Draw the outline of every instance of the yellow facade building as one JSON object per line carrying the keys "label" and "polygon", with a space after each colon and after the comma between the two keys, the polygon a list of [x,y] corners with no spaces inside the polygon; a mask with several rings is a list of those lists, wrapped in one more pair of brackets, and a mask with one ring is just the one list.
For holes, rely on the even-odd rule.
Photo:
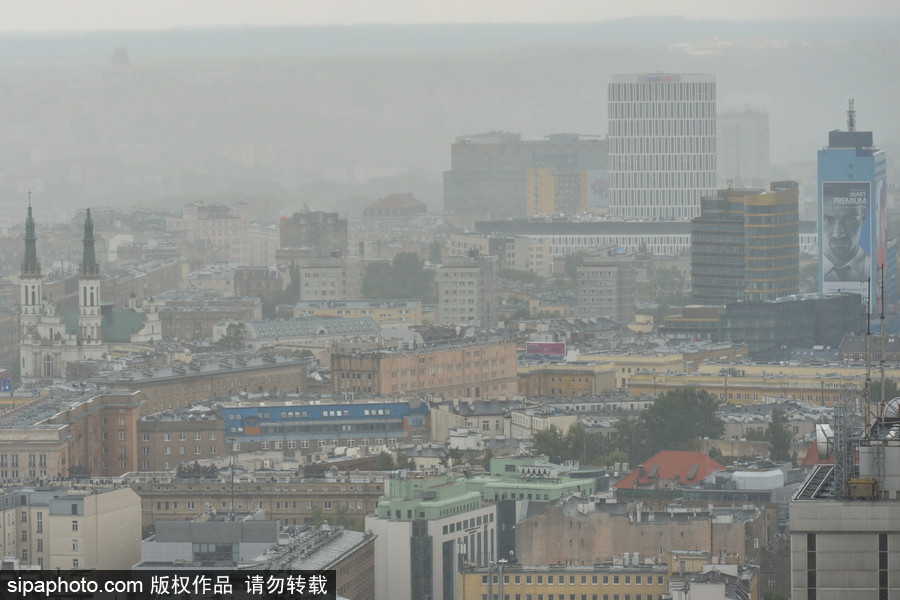
{"label": "yellow facade building", "polygon": [[501,570],[495,567],[482,567],[464,571],[459,574],[459,600],[499,600],[517,598],[524,600],[565,600],[572,598],[587,600],[653,600],[668,592],[668,573],[665,564],[658,566],[628,566],[596,565],[591,567],[559,566],[507,566]]}

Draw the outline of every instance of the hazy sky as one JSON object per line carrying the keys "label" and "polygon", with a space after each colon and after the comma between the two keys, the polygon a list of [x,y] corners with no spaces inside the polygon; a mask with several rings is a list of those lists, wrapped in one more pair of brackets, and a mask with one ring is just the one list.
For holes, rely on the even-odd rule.
{"label": "hazy sky", "polygon": [[551,2],[544,0],[151,0],[14,0],[0,3],[0,31],[72,31],[154,29],[193,27],[390,23],[402,24],[421,23],[546,22],[598,21],[639,16],[678,16],[701,19],[746,20],[812,17],[900,16],[900,3],[893,0],[858,0],[854,2],[831,0],[632,0],[558,0]]}

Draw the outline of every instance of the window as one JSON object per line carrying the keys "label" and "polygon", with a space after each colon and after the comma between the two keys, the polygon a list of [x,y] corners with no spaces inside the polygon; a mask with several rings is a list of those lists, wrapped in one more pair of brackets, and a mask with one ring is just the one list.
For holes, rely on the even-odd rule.
{"label": "window", "polygon": [[73,551],[77,551],[79,548],[79,540],[77,539],[73,539],[72,542],[72,549]]}
{"label": "window", "polygon": [[71,529],[73,532],[77,532],[79,530],[78,527],[79,527],[78,522],[77,520],[73,520],[71,523]]}

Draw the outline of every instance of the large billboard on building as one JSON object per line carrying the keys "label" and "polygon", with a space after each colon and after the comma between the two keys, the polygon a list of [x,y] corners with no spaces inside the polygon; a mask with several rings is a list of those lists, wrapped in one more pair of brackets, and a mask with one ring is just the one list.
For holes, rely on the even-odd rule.
{"label": "large billboard on building", "polygon": [[877,237],[880,232],[876,225],[878,218],[878,209],[873,202],[872,185],[870,181],[824,181],[822,185],[818,215],[819,235],[819,274],[822,292],[846,291],[859,293],[867,298],[867,283],[872,276],[875,289],[873,274],[876,270]]}
{"label": "large billboard on building", "polygon": [[566,357],[566,342],[526,342],[526,355],[531,356],[557,357]]}

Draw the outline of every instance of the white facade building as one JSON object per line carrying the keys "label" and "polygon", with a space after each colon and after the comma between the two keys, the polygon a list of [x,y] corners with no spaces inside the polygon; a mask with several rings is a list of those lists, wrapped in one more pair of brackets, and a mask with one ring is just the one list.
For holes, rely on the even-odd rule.
{"label": "white facade building", "polygon": [[610,215],[629,218],[659,220],[686,220],[699,215],[700,197],[714,194],[716,187],[716,88],[714,74],[653,74],[611,75],[608,92],[610,197]]}

